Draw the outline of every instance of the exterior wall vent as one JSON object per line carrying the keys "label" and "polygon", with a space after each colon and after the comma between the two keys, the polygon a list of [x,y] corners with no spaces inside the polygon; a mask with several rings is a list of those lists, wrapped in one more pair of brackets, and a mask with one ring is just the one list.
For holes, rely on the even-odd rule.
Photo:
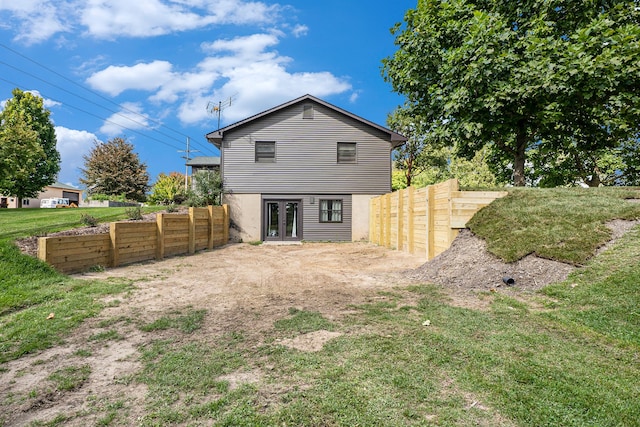
{"label": "exterior wall vent", "polygon": [[309,104],[307,104],[303,106],[303,119],[313,119],[314,117],[314,110],[313,105]]}

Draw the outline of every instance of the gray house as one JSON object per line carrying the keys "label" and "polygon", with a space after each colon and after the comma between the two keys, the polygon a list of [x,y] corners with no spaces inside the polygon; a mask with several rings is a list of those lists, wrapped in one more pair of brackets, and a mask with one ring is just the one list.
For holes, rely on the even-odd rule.
{"label": "gray house", "polygon": [[212,171],[219,170],[220,164],[220,158],[211,156],[197,156],[187,161],[186,166],[191,166],[191,176],[202,170],[210,170]]}
{"label": "gray house", "polygon": [[306,95],[205,135],[221,151],[221,171],[225,188],[224,202],[229,205],[231,218],[237,233],[236,237],[247,241],[270,240],[347,241],[367,239],[369,229],[369,198],[391,191],[391,149],[407,141],[404,136],[355,115],[310,95]]}

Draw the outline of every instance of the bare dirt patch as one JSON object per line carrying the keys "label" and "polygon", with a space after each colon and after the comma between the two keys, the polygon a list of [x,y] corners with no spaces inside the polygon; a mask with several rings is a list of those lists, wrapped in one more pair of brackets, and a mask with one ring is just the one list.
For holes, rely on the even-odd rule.
{"label": "bare dirt patch", "polygon": [[[319,312],[327,319],[334,320],[351,313],[350,305],[380,300],[379,291],[391,290],[398,285],[413,283],[400,272],[420,266],[424,262],[418,257],[364,243],[307,243],[302,245],[265,245],[233,244],[211,251],[76,276],[85,280],[116,278],[132,280],[136,290],[104,301],[109,304],[98,317],[85,321],[63,345],[7,363],[0,372],[0,404],[3,410],[0,418],[6,425],[28,425],[36,421],[50,421],[60,415],[72,417],[65,425],[96,425],[106,413],[100,407],[124,400],[129,424],[134,426],[144,413],[146,386],[130,379],[142,369],[140,347],[155,339],[194,340],[201,342],[215,342],[225,335],[240,331],[250,346],[261,346],[263,337],[271,331],[276,320],[288,317],[291,308]],[[165,330],[150,334],[141,331],[139,327],[169,314],[206,309],[204,325],[193,334],[185,334],[175,330]],[[51,373],[62,368],[85,364],[92,366],[89,378],[76,390],[59,392],[48,378]],[[280,342],[303,351],[316,351],[335,336],[333,332],[319,331]],[[261,374],[257,371],[236,373],[219,379],[228,381],[231,387],[260,380]],[[109,330],[115,330],[119,338],[103,341],[90,338]]]}
{"label": "bare dirt patch", "polygon": [[[291,308],[319,312],[328,320],[338,320],[354,312],[353,305],[384,300],[385,294],[402,286],[429,282],[441,285],[453,304],[481,308],[486,304],[482,294],[490,289],[515,295],[534,291],[551,282],[563,280],[574,267],[530,256],[516,263],[506,264],[487,252],[485,242],[464,230],[449,250],[427,264],[419,257],[363,243],[310,243],[286,246],[233,244],[211,251],[76,276],[85,280],[116,278],[132,279],[135,289],[131,292],[104,300],[108,305],[98,317],[85,321],[63,345],[0,366],[0,425],[28,425],[38,421],[49,422],[60,416],[70,417],[63,424],[73,426],[97,425],[105,415],[109,406],[122,401],[119,424],[136,425],[145,413],[146,386],[132,379],[142,368],[140,348],[159,338],[183,341],[216,342],[220,337],[238,332],[242,334],[249,346],[258,347],[274,328],[274,321],[288,317]],[[190,310],[206,310],[203,326],[191,335],[172,330],[164,330],[151,334],[141,331],[140,325],[150,323],[170,313],[183,313]],[[78,388],[59,392],[48,378],[57,369],[90,364],[91,374]],[[336,336],[333,332],[317,331],[308,334],[276,342],[303,351],[316,351]],[[260,382],[263,373],[255,371],[233,373],[219,379],[229,381],[231,387]],[[260,389],[266,403],[287,390],[272,384]],[[615,221],[611,226],[617,238],[637,223]],[[92,339],[95,335],[111,330],[117,332],[117,338],[109,340]],[[501,283],[504,275],[516,280],[512,287]]]}

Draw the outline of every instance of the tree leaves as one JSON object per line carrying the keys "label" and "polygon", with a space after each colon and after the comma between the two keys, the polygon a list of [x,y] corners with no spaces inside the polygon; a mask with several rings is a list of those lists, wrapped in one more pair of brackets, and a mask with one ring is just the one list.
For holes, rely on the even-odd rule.
{"label": "tree leaves", "polygon": [[139,156],[133,150],[133,145],[127,142],[122,138],[116,137],[104,143],[96,141],[93,148],[89,154],[84,156],[84,167],[81,171],[82,175],[80,182],[86,185],[90,194],[103,194],[117,196],[124,194],[128,200],[142,201],[146,200],[146,192],[149,187],[149,177],[146,164],[140,162]]}
{"label": "tree leaves", "polygon": [[395,91],[406,96],[410,110],[436,134],[447,134],[456,140],[461,152],[469,156],[482,146],[489,145],[510,155],[516,185],[525,185],[526,152],[541,144],[558,153],[570,144],[574,144],[578,151],[603,150],[614,148],[626,140],[637,138],[640,120],[640,98],[636,87],[640,77],[640,12],[634,6],[637,2],[623,0],[582,2],[564,0],[517,2],[501,0],[421,0],[416,9],[407,12],[404,25],[394,27],[398,52],[383,61],[383,75]]}
{"label": "tree leaves", "polygon": [[13,98],[7,101],[4,109],[0,113],[0,193],[15,196],[19,201],[20,208],[22,198],[35,197],[46,186],[53,183],[60,168],[60,155],[56,148],[56,138],[54,128],[49,118],[50,112],[43,107],[43,99],[28,92],[24,92],[18,89],[13,89]]}

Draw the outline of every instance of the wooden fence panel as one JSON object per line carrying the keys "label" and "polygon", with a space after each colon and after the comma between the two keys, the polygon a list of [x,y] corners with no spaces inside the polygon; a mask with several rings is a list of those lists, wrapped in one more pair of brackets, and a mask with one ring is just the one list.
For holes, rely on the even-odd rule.
{"label": "wooden fence panel", "polygon": [[165,222],[163,227],[164,253],[165,256],[171,256],[189,253],[189,249],[190,245],[189,240],[190,235],[189,228],[189,216],[182,214],[169,214],[163,217]]}
{"label": "wooden fence panel", "polygon": [[102,234],[73,236],[43,237],[38,240],[38,258],[45,260],[59,270],[65,273],[69,273],[86,270],[90,268],[99,266],[104,267],[109,266],[111,262],[110,245],[110,236],[107,232]]}
{"label": "wooden fence panel", "polygon": [[448,249],[461,228],[465,228],[467,222],[476,212],[496,199],[505,196],[507,192],[466,192],[458,191],[458,183],[456,179],[419,189],[409,188],[374,198],[370,201],[370,242],[415,254],[423,254],[428,261]]}
{"label": "wooden fence panel", "polygon": [[229,237],[228,230],[229,224],[228,207],[225,205],[206,208],[190,208],[189,214],[157,214],[156,222],[127,222],[123,221],[111,223],[109,233],[95,235],[50,237],[39,239],[38,257],[63,272],[70,273],[84,271],[93,266],[118,266],[153,259],[160,259],[170,255],[185,254],[198,250],[226,244]]}
{"label": "wooden fence panel", "polygon": [[156,224],[148,222],[115,222],[110,224],[110,228],[112,259],[111,266],[115,267],[122,265],[138,262],[155,258],[157,242],[156,231]]}

